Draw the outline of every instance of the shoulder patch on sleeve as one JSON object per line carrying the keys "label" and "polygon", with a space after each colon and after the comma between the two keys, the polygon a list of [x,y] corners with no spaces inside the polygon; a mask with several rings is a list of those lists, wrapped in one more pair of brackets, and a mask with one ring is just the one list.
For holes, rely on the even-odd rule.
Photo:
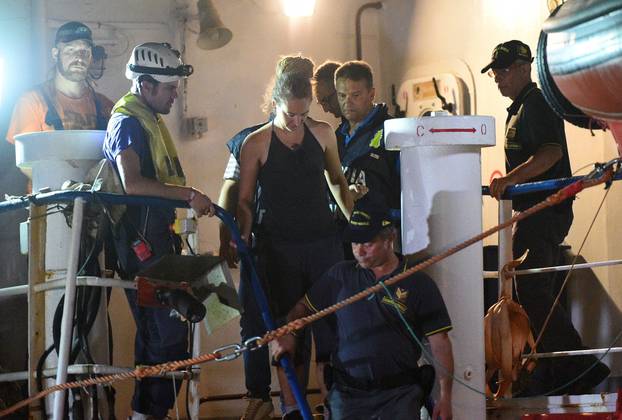
{"label": "shoulder patch on sleeve", "polygon": [[383,137],[383,129],[379,129],[381,130],[378,130],[368,145],[373,148],[378,148],[381,146],[381,142]]}

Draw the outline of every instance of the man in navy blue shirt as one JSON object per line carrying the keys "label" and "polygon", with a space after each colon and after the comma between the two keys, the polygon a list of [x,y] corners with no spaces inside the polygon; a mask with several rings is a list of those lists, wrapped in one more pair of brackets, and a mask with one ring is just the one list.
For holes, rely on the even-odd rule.
{"label": "man in navy blue shirt", "polygon": [[384,121],[392,118],[385,103],[374,103],[375,91],[371,67],[365,61],[350,61],[341,65],[335,72],[335,85],[343,119],[336,132],[340,158],[345,176],[351,190],[363,193],[368,190],[374,191],[376,195],[381,196],[390,209],[400,209],[400,195],[399,152],[385,150],[384,135]]}
{"label": "man in navy blue shirt", "polygon": [[[481,70],[493,78],[501,94],[512,100],[506,121],[505,146],[506,175],[494,179],[490,185],[490,194],[499,200],[507,188],[516,184],[568,177],[572,175],[563,121],[548,105],[542,93],[531,79],[531,63],[533,59],[529,46],[518,40],[511,40],[496,46],[493,52],[491,62]],[[534,336],[542,335],[538,347],[538,352],[549,352],[585,349],[581,337],[574,327],[571,318],[560,305],[554,306],[553,277],[549,272],[518,276],[516,280],[516,296],[528,315]],[[560,245],[568,233],[573,220],[572,199],[545,209],[517,223],[513,233],[513,256],[518,258],[529,250],[526,260],[520,265],[519,269],[547,267],[554,265],[559,260]],[[609,368],[593,355],[587,356],[540,359],[524,389],[515,388],[519,397],[548,394],[555,389],[555,394],[587,394],[610,374]],[[512,202],[513,211],[523,211],[547,198],[549,191],[513,197]],[[543,330],[546,319],[549,325]]]}
{"label": "man in navy blue shirt", "polygon": [[[392,209],[392,213],[399,213],[401,197],[401,188],[399,162],[399,152],[386,150],[384,138],[384,121],[392,118],[385,103],[374,103],[375,93],[372,68],[365,61],[350,61],[341,65],[335,72],[335,86],[342,117],[342,121],[336,131],[337,142],[342,170],[355,199],[364,195],[367,191],[371,191],[383,200],[385,205]],[[347,227],[347,219],[341,217],[337,209],[337,221],[341,231]],[[350,245],[344,240],[344,252],[347,259],[351,259]]]}
{"label": "man in navy blue shirt", "polygon": [[[174,143],[160,115],[169,113],[176,98],[179,80],[190,75],[193,68],[182,63],[177,52],[169,44],[145,43],[134,48],[126,70],[126,77],[132,81],[132,90],[115,104],[108,126],[103,148],[104,154],[117,171],[127,194],[152,196],[175,200],[185,200],[199,217],[214,214],[214,207],[210,199],[197,189],[187,186]],[[175,209],[142,205],[128,206],[115,237],[119,268],[122,278],[132,280],[139,271],[155,263],[162,255],[180,253],[181,241],[172,228],[175,218]],[[170,309],[140,307],[137,303],[136,290],[125,289],[136,322],[135,361],[136,365],[151,365],[188,358],[187,325],[184,321],[170,317]],[[172,407],[181,383],[162,378],[144,378],[136,382],[132,403],[133,419],[163,419]]]}
{"label": "man in navy blue shirt", "polygon": [[[421,350],[402,321],[398,311],[408,323],[419,339],[425,338],[430,344],[433,356],[437,363],[437,375],[440,387],[440,396],[435,406],[433,418],[452,419],[451,400],[453,361],[451,343],[447,334],[452,325],[441,295],[434,281],[425,274],[418,272],[398,283],[387,287],[391,295],[382,292],[345,307],[334,314],[337,328],[337,346],[331,357],[333,382],[327,400],[332,420],[373,418],[394,420],[419,418],[420,407],[425,396],[418,366]],[[389,209],[379,200],[369,195],[356,202],[345,236],[352,242],[352,250],[356,261],[345,261],[334,266],[306,294],[288,314],[288,321],[312,314],[406,270],[408,264],[393,248],[396,232],[389,216]],[[295,340],[292,335],[286,335],[276,341],[273,349],[275,357],[294,352]]]}

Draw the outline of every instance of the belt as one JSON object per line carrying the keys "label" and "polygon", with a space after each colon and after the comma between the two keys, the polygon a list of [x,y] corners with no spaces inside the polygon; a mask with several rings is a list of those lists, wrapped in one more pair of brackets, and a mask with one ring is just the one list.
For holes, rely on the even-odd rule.
{"label": "belt", "polygon": [[421,380],[420,369],[406,370],[398,374],[385,376],[380,378],[368,379],[356,378],[340,370],[334,369],[333,372],[333,378],[335,383],[363,391],[382,390],[390,389],[408,385],[422,385]]}

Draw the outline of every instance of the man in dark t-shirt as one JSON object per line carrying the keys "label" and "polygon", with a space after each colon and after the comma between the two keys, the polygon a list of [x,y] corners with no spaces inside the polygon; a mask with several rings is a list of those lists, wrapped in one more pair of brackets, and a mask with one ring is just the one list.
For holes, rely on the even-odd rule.
{"label": "man in dark t-shirt", "polygon": [[[434,281],[424,273],[415,273],[395,285],[386,286],[390,293],[382,292],[342,308],[333,315],[337,330],[337,345],[331,356],[333,380],[327,399],[332,420],[348,418],[372,418],[397,420],[419,418],[419,412],[425,393],[418,363],[422,351],[415,342],[425,338],[430,344],[433,356],[440,365],[436,372],[440,386],[440,397],[435,406],[433,418],[451,418],[451,392],[453,365],[451,343],[447,334],[452,325],[442,297]],[[345,236],[351,241],[355,261],[345,261],[334,266],[313,286],[288,314],[288,321],[317,312],[378,283],[407,270],[407,262],[393,250],[396,233],[391,221],[388,207],[371,193],[356,202]],[[292,352],[296,341],[290,334],[278,339],[273,349],[275,357]],[[413,331],[417,338],[410,336],[409,330]]]}
{"label": "man in dark t-shirt", "polygon": [[[490,187],[491,195],[500,200],[507,187],[520,183],[570,177],[571,172],[563,122],[547,104],[541,92],[531,80],[531,64],[533,60],[529,47],[520,41],[513,40],[498,45],[493,51],[492,60],[481,72],[493,77],[502,95],[512,99],[506,122],[505,149],[507,175],[492,180]],[[516,259],[529,250],[527,257],[519,269],[555,266],[559,255],[559,246],[566,236],[573,220],[572,201],[568,200],[556,206],[545,209],[517,223],[513,235],[513,254]],[[530,384],[523,390],[518,389],[521,396],[540,395],[557,389],[559,393],[584,393],[589,391],[609,374],[609,369],[592,355],[572,358],[540,359]],[[552,287],[552,276],[545,273],[517,277],[516,292],[519,301],[529,316],[534,335],[538,336],[553,304]],[[558,305],[554,310],[538,347],[538,351],[543,352],[584,349],[581,339],[564,310]],[[545,199],[551,191],[514,197],[512,204],[515,211],[523,211]],[[571,387],[559,388],[589,369],[587,373]]]}

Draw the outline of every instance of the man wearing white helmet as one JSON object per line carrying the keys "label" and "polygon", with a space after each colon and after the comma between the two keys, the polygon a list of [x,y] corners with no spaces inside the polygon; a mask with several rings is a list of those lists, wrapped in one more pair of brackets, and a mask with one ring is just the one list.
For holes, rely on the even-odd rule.
{"label": "man wearing white helmet", "polygon": [[[176,98],[179,81],[192,73],[192,67],[182,63],[178,52],[167,43],[150,43],[135,46],[127,66],[126,77],[132,81],[131,90],[114,105],[103,146],[104,155],[114,164],[127,194],[153,196],[177,200],[185,200],[199,217],[204,215],[213,216],[214,207],[210,199],[201,191],[186,185],[185,178],[173,141],[161,116],[169,113]],[[180,253],[181,239],[170,229],[175,219],[175,209],[149,206],[128,206],[115,239],[118,256],[118,265],[123,278],[133,279],[137,272],[153,263],[162,255]],[[136,322],[135,361],[137,365],[152,365],[189,357],[187,338],[188,330],[185,322],[169,317],[170,309],[138,307],[136,290],[125,289]],[[132,404],[133,418],[163,419],[172,407],[181,384],[160,378],[145,378],[136,382]]]}
{"label": "man wearing white helmet", "polygon": [[23,133],[56,130],[105,129],[113,103],[102,94],[95,92],[89,82],[89,71],[93,58],[93,42],[91,30],[84,23],[73,21],[61,25],[56,33],[54,46],[51,51],[55,67],[54,77],[22,95],[15,105],[10,125],[6,137],[10,143],[14,143],[14,136]]}

